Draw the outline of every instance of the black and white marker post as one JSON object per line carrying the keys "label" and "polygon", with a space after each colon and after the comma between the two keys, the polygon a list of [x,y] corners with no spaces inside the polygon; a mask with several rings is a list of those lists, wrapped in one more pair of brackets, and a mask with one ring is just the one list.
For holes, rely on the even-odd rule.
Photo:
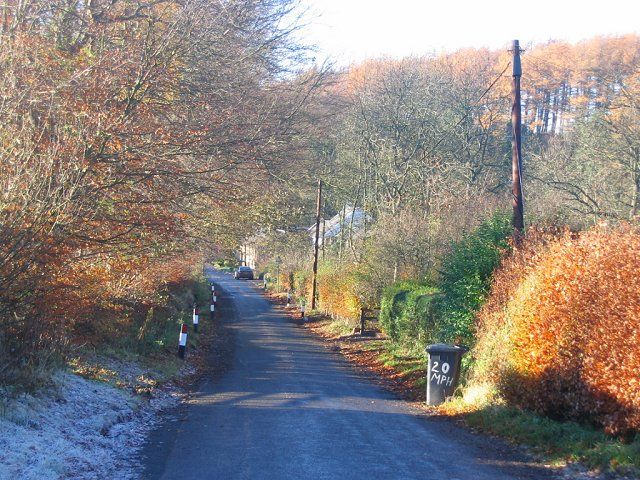
{"label": "black and white marker post", "polygon": [[196,333],[198,332],[199,316],[199,308],[196,304],[193,309],[193,320],[194,332]]}
{"label": "black and white marker post", "polygon": [[215,288],[215,284],[211,281],[211,296],[212,294],[210,308],[211,319],[213,319],[215,315],[215,309],[217,301],[217,297]]}
{"label": "black and white marker post", "polygon": [[187,341],[187,324],[183,323],[180,328],[179,341],[178,354],[179,358],[183,359],[185,357]]}

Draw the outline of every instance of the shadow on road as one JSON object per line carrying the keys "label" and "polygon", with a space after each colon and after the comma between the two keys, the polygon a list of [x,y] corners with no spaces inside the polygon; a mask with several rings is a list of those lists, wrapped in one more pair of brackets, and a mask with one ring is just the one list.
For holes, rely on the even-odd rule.
{"label": "shadow on road", "polygon": [[218,274],[212,274],[222,292],[220,300],[220,332],[225,339],[211,359],[226,368],[212,368],[186,404],[170,414],[166,423],[156,430],[144,451],[146,468],[142,478],[309,479],[416,479],[432,478],[457,479],[554,479],[554,472],[528,460],[500,441],[473,434],[449,422],[432,419],[358,375],[340,355],[327,349],[319,340],[287,321],[248,283],[235,281]]}

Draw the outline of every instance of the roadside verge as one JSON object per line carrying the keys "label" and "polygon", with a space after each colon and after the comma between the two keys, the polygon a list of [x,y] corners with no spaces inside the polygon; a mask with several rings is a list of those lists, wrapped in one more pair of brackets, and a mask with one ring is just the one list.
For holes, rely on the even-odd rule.
{"label": "roadside verge", "polygon": [[[151,430],[163,419],[163,412],[179,405],[210,364],[211,346],[217,341],[218,329],[208,314],[202,316],[198,334],[194,334],[191,323],[192,309],[186,308],[176,316],[156,320],[166,323],[168,332],[159,334],[155,342],[165,342],[153,350],[138,351],[129,348],[131,340],[123,336],[122,342],[96,348],[88,344],[76,348],[68,363],[51,377],[49,384],[32,393],[0,395],[0,478],[41,479],[97,479],[108,478],[129,479],[138,478],[142,467],[139,454]],[[178,334],[180,322],[188,323],[190,336],[186,360],[177,359]],[[184,296],[191,303],[195,297],[208,310],[207,286],[202,279]]]}

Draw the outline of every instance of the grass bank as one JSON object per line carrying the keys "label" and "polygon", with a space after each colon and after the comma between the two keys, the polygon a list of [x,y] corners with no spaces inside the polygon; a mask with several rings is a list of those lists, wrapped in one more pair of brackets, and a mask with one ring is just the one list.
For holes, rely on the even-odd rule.
{"label": "grass bank", "polygon": [[[210,319],[209,308],[210,288],[202,274],[194,274],[193,278],[180,284],[168,286],[165,297],[166,301],[162,307],[148,308],[138,319],[125,323],[121,332],[94,344],[89,342],[74,349],[68,361],[68,366],[71,372],[91,379],[107,383],[121,388],[130,387],[135,393],[143,393],[184,374],[185,361],[177,356],[177,349],[180,324],[187,323],[188,330],[187,356],[191,365],[199,358],[211,341],[214,326]],[[192,318],[194,304],[199,305],[200,319],[198,333],[194,332]],[[122,373],[131,370],[122,367],[126,365],[135,365],[139,375],[133,377]]]}
{"label": "grass bank", "polygon": [[500,404],[470,405],[462,399],[456,399],[439,409],[442,414],[458,419],[474,429],[502,437],[515,443],[528,446],[537,454],[543,455],[550,463],[562,465],[568,462],[579,462],[591,469],[607,472],[613,472],[638,478],[640,471],[640,438],[628,443],[609,436],[591,426],[570,421],[560,422],[518,408]]}
{"label": "grass bank", "polygon": [[[199,274],[166,289],[165,301],[156,301],[155,308],[136,312],[135,316],[123,318],[113,335],[104,336],[112,329],[99,330],[102,335],[84,336],[81,343],[72,348],[66,362],[36,389],[30,392],[0,392],[0,478],[40,479],[45,478],[139,478],[141,474],[140,453],[151,430],[162,418],[163,410],[174,408],[185,398],[188,389],[210,363],[208,348],[216,341],[214,349],[217,355],[225,355],[219,319],[212,323],[208,313],[209,286]],[[186,361],[177,357],[178,330],[183,321],[190,326]],[[198,334],[194,334],[192,327],[192,306],[196,298],[204,314],[200,319]]]}

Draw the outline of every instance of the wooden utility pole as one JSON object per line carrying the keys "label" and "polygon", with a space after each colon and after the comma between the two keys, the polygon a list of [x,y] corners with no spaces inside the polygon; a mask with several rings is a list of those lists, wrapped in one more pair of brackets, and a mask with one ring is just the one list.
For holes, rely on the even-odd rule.
{"label": "wooden utility pole", "polygon": [[316,304],[317,278],[319,243],[319,238],[321,214],[322,186],[322,181],[318,179],[317,196],[316,223],[315,235],[314,250],[313,274],[312,283],[312,287],[311,310],[315,310]]}
{"label": "wooden utility pole", "polygon": [[514,40],[511,51],[513,55],[512,65],[513,69],[512,98],[513,99],[511,117],[513,135],[512,142],[512,195],[514,238],[517,242],[524,232],[524,221],[523,214],[524,210],[522,186],[522,161],[521,138],[521,104],[520,83],[522,72],[520,56],[521,51],[518,40]]}

